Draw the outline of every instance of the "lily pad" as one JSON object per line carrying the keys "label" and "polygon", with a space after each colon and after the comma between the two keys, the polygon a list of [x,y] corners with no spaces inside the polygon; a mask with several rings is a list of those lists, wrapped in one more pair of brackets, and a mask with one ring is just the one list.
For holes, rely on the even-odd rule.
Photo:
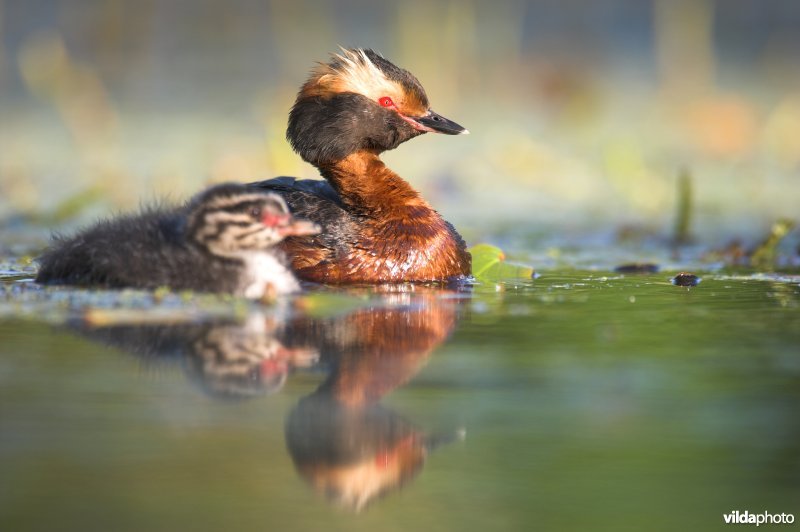
{"label": "lily pad", "polygon": [[487,244],[478,244],[469,249],[472,256],[472,274],[478,281],[495,282],[512,279],[529,279],[533,277],[534,273],[534,269],[529,266],[515,264],[506,262],[506,257],[504,252],[498,247]]}

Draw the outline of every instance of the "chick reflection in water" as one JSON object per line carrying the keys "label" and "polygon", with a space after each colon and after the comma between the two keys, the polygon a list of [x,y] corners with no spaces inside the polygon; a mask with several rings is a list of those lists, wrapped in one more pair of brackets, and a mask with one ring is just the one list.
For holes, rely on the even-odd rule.
{"label": "chick reflection in water", "polygon": [[288,349],[275,338],[276,321],[256,311],[243,322],[223,323],[154,324],[140,325],[131,324],[100,327],[75,326],[82,335],[132,354],[146,363],[159,365],[173,363],[183,367],[188,377],[211,396],[228,399],[242,399],[275,392],[281,389],[291,371],[296,368],[311,366],[317,362],[318,354],[312,347]]}
{"label": "chick reflection in water", "polygon": [[379,404],[382,397],[410,380],[419,370],[434,349],[443,342],[455,326],[458,311],[452,300],[448,302],[433,296],[420,299],[421,304],[402,308],[381,308],[359,311],[339,319],[296,321],[287,331],[291,337],[312,340],[319,350],[323,361],[331,367],[331,374],[314,393],[302,399],[289,415],[286,424],[286,443],[298,473],[331,501],[358,512],[372,501],[397,489],[415,477],[421,470],[428,452],[443,443],[463,438],[464,430],[457,430],[450,434],[428,436],[403,417]]}

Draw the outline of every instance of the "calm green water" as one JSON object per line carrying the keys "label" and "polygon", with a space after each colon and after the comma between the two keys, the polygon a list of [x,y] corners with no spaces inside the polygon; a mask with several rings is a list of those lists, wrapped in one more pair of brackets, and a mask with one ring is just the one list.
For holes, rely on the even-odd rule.
{"label": "calm green water", "polygon": [[[705,274],[699,286],[689,289],[670,285],[671,272],[641,276],[579,271],[544,271],[539,279],[459,291],[430,290],[372,295],[357,308],[317,311],[247,307],[234,323],[121,325],[91,328],[71,319],[65,325],[48,310],[33,310],[22,320],[7,311],[0,324],[0,530],[724,530],[723,515],[733,510],[800,514],[800,287],[797,277],[773,280]],[[35,307],[36,298],[69,300],[68,291],[44,297],[33,287],[6,282],[3,304]]]}

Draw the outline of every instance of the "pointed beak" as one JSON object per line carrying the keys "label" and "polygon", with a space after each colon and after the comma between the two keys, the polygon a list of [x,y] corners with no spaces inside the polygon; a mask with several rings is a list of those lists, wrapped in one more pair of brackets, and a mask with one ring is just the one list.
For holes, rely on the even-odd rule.
{"label": "pointed beak", "polygon": [[290,218],[288,224],[278,227],[278,231],[283,237],[292,236],[298,236],[315,235],[321,232],[321,227],[312,222],[305,220],[301,220]]}
{"label": "pointed beak", "polygon": [[462,126],[430,110],[424,115],[419,117],[405,117],[418,129],[423,131],[447,134],[451,135],[464,134],[469,134],[468,130]]}

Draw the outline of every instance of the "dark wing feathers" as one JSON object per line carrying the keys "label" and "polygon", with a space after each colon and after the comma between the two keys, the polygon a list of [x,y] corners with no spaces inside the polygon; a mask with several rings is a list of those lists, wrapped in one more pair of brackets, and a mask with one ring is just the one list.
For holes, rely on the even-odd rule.
{"label": "dark wing feathers", "polygon": [[[307,247],[308,258],[315,257],[324,256],[330,259],[349,250],[358,235],[358,219],[346,210],[338,194],[326,180],[300,180],[290,177],[279,177],[273,179],[249,184],[251,186],[279,193],[286,201],[292,213],[299,218],[310,220],[321,226],[322,230],[320,234],[312,237],[290,237],[287,242],[295,252],[303,253],[302,247]],[[313,258],[312,262],[319,259]]]}
{"label": "dark wing feathers", "polygon": [[249,186],[275,191],[285,195],[284,193],[292,193],[291,195],[301,201],[303,195],[309,195],[332,202],[340,207],[344,207],[338,194],[327,181],[310,179],[299,180],[293,177],[282,176],[268,180],[249,184]]}

